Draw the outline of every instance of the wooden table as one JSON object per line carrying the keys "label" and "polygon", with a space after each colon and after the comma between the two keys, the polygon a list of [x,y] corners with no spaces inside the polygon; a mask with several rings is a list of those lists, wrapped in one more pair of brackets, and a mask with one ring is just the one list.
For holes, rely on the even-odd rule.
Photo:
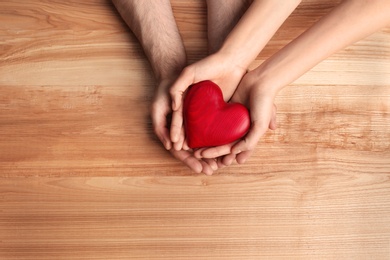
{"label": "wooden table", "polygon": [[[163,149],[153,134],[148,111],[155,83],[150,67],[137,41],[122,21],[109,1],[103,0],[65,1],[9,0],[0,2],[0,259],[269,259],[390,259],[390,28],[386,28],[334,55],[321,63],[281,92],[277,98],[279,130],[269,132],[263,137],[254,154],[246,164],[224,168],[211,177],[192,173]],[[171,2],[191,63],[207,55],[205,2],[201,0],[192,1],[176,0]],[[330,10],[338,1],[303,1],[252,65],[258,65]]]}

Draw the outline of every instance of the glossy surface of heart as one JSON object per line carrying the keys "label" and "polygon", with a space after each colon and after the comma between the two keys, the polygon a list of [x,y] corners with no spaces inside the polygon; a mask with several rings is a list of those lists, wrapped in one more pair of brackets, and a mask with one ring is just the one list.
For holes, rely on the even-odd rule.
{"label": "glossy surface of heart", "polygon": [[241,104],[237,103],[226,103],[223,99],[222,92],[218,85],[210,81],[203,81],[191,86],[187,92],[184,101],[184,119],[187,142],[190,148],[194,148],[218,146],[230,143],[243,137],[248,132],[250,125],[250,117],[247,108]]}

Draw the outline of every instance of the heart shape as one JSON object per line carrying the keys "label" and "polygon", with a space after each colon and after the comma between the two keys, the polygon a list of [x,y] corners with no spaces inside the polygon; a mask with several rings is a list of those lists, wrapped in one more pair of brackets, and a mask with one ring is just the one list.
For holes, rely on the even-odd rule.
{"label": "heart shape", "polygon": [[184,99],[184,103],[183,107],[185,131],[188,145],[191,148],[218,146],[230,143],[243,137],[248,132],[250,125],[250,118],[248,109],[240,103],[226,103],[223,99],[223,95],[219,86],[212,82],[207,80],[192,85],[188,90]]}

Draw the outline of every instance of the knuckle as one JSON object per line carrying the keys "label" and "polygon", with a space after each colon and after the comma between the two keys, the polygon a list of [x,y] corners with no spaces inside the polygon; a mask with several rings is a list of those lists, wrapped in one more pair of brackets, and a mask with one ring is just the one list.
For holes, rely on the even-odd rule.
{"label": "knuckle", "polygon": [[177,94],[177,90],[174,84],[169,90],[169,94],[173,97]]}
{"label": "knuckle", "polygon": [[176,132],[180,133],[182,125],[174,121],[172,121],[170,126],[171,130]]}
{"label": "knuckle", "polygon": [[190,65],[191,66],[186,66],[182,71],[182,75],[192,74],[193,70],[192,66]]}
{"label": "knuckle", "polygon": [[242,149],[246,151],[253,150],[256,146],[257,142],[253,142],[249,140],[243,140],[245,141],[244,144],[244,149]]}

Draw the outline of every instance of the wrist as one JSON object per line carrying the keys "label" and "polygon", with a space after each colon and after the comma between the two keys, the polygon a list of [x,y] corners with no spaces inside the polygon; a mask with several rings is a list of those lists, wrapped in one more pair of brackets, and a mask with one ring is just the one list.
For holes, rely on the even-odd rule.
{"label": "wrist", "polygon": [[156,62],[154,67],[152,66],[156,80],[159,86],[160,84],[164,82],[169,82],[173,83],[177,78],[185,67],[187,62],[186,63],[186,59],[185,55],[176,55],[175,59],[170,59],[170,61],[165,63],[161,62],[157,63]]}
{"label": "wrist", "polygon": [[238,58],[236,51],[228,49],[229,48],[222,48],[219,50],[214,54],[213,55],[217,61],[217,64],[219,64],[223,67],[225,72],[230,76],[233,78],[242,78],[248,71],[249,64],[240,61],[242,60]]}
{"label": "wrist", "polygon": [[225,42],[219,50],[217,51],[216,55],[218,55],[222,59],[234,67],[237,67],[242,69],[246,71],[253,60],[252,57],[247,57],[248,51],[247,53],[244,49],[243,51],[239,46],[235,46],[234,44],[229,42]]}
{"label": "wrist", "polygon": [[260,65],[259,67],[249,73],[253,83],[258,89],[258,91],[274,98],[275,98],[278,92],[285,87],[285,86],[280,79],[280,78],[281,77],[276,74],[272,73],[272,71],[268,71],[265,66]]}

